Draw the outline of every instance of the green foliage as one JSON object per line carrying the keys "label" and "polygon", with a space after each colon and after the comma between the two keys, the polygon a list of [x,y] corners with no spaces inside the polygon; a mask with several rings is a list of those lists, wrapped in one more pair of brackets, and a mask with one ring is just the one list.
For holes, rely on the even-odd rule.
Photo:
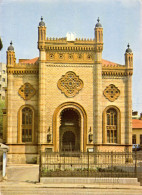
{"label": "green foliage", "polygon": [[5,106],[5,101],[4,100],[0,100],[0,115],[2,115],[2,110]]}
{"label": "green foliage", "polygon": [[3,46],[3,44],[1,38],[0,39],[0,52],[2,50]]}

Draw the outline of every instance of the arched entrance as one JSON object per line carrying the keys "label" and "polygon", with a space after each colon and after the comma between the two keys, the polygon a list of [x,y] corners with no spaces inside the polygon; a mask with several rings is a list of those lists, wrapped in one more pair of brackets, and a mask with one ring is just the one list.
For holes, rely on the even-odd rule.
{"label": "arched entrance", "polygon": [[[86,152],[87,136],[87,117],[86,113],[84,109],[80,104],[73,102],[65,102],[57,107],[54,112],[53,117],[53,142],[54,152],[59,152],[61,149],[61,142],[62,142],[61,138],[63,135],[63,133],[61,137],[60,131],[62,133],[64,132],[59,130],[62,129],[61,118],[66,119],[66,124],[65,131],[70,131],[74,133],[75,137],[75,143],[76,148],[83,152]],[[68,125],[68,130],[67,127],[67,117],[69,120],[68,114],[65,118],[65,112],[67,115],[67,108],[71,116],[71,112],[73,111],[75,115],[76,113],[78,118],[78,123],[76,124],[79,124],[80,130],[73,130],[73,125],[69,125],[69,122]],[[78,136],[77,134],[78,131]],[[63,121],[65,121],[64,119]],[[77,127],[76,125],[75,127]],[[79,134],[80,132],[80,136]],[[77,145],[78,143],[78,147]],[[78,138],[80,139],[77,139]]]}
{"label": "arched entrance", "polygon": [[59,128],[60,134],[59,132],[60,136],[59,140],[60,147],[60,151],[80,151],[80,123],[81,118],[79,113],[76,109],[72,108],[66,108],[61,112],[60,117],[60,130]]}

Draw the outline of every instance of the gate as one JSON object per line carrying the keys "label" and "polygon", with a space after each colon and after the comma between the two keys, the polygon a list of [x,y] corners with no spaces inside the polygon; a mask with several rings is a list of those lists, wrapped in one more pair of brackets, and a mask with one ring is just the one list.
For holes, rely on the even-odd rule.
{"label": "gate", "polygon": [[118,152],[88,152],[84,153],[78,152],[60,152],[62,153],[56,152],[43,152],[41,153],[40,162],[40,177],[137,177],[137,172],[141,173],[142,171],[140,166],[142,159],[141,153],[140,155],[136,152],[132,153]]}

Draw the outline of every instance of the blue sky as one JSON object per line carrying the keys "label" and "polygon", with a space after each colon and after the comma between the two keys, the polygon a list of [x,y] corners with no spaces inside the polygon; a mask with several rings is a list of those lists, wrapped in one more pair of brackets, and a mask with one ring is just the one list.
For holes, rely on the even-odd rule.
{"label": "blue sky", "polygon": [[27,58],[25,59],[33,58],[38,56],[37,42],[38,30],[37,28],[42,15],[47,28],[47,37],[65,37],[68,32],[75,32],[77,38],[94,38],[94,27],[97,21],[97,18],[100,17],[100,21],[104,29],[104,44],[103,59],[122,64],[124,64],[124,55],[128,42],[134,54],[134,63],[133,86],[133,109],[142,112],[142,36],[142,1],[140,0],[0,0],[0,35],[2,39],[4,47],[0,53],[0,62],[6,62],[6,51],[11,39],[14,45],[17,61],[20,58]]}

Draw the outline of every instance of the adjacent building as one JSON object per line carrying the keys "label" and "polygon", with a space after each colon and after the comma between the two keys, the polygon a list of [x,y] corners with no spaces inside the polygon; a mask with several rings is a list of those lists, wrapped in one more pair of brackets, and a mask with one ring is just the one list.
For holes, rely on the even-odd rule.
{"label": "adjacent building", "polygon": [[132,115],[132,144],[140,144],[142,147],[142,112],[139,117],[137,110],[136,112],[133,112]]}
{"label": "adjacent building", "polygon": [[7,77],[6,64],[4,63],[0,63],[0,98],[1,100],[5,100],[5,89],[7,86]]}
{"label": "adjacent building", "polygon": [[8,82],[6,104],[6,108],[4,111],[4,120],[6,121],[4,129],[4,141],[9,147],[9,151],[8,158],[9,162],[31,162],[36,159],[40,151],[65,152],[85,152],[89,150],[100,151],[115,151],[119,152],[132,150],[132,85],[133,63],[133,54],[129,44],[125,52],[125,64],[123,65],[102,59],[103,45],[103,28],[99,20],[92,31],[94,34],[94,39],[86,39],[50,38],[46,37],[46,27],[42,17],[38,27],[38,41],[39,57],[31,59],[21,60],[17,64],[13,45],[11,43],[7,50],[7,66]]}

